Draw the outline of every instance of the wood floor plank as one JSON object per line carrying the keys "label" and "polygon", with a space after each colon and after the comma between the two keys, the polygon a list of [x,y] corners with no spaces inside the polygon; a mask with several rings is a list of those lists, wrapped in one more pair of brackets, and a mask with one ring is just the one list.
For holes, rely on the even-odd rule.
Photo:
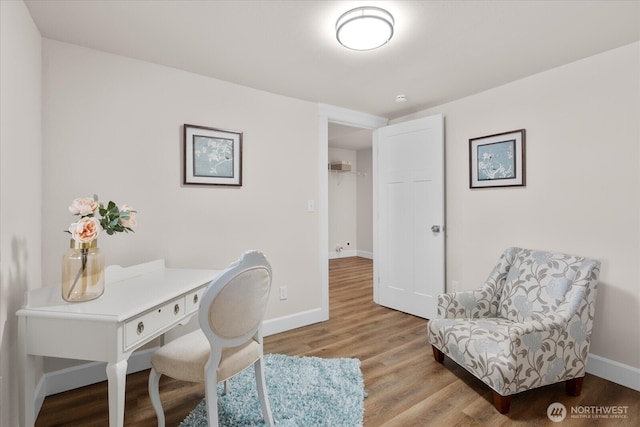
{"label": "wood floor plank", "polygon": [[[591,375],[586,376],[581,396],[573,397],[566,395],[563,384],[551,385],[516,395],[512,399],[510,412],[503,416],[493,408],[491,390],[461,367],[445,357],[444,365],[436,362],[426,340],[426,320],[373,304],[372,275],[372,260],[353,257],[333,260],[329,263],[330,297],[330,320],[265,338],[265,352],[304,356],[335,357],[352,357],[360,359],[366,391],[364,422],[365,427],[448,426],[584,426],[599,425],[607,427],[640,425],[640,393],[630,389]],[[107,386],[104,382],[45,398],[36,427],[71,426],[108,426]],[[161,394],[168,426],[176,426],[204,397],[203,386],[162,377]],[[148,370],[127,376],[125,426],[148,427],[158,425],[147,392]],[[614,420],[566,418],[561,424],[552,423],[546,416],[547,407],[554,402],[563,403],[569,411],[572,406],[628,406],[627,418]]]}

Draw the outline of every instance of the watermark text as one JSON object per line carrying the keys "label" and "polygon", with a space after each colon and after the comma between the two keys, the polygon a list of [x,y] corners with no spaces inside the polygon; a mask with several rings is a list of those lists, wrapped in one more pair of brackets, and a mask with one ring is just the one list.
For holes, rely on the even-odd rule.
{"label": "watermark text", "polygon": [[621,406],[611,405],[607,406],[597,405],[591,405],[571,406],[570,411],[567,411],[567,409],[562,403],[554,402],[547,407],[547,415],[550,420],[557,423],[561,422],[567,417],[575,419],[624,419],[628,417],[628,406]]}

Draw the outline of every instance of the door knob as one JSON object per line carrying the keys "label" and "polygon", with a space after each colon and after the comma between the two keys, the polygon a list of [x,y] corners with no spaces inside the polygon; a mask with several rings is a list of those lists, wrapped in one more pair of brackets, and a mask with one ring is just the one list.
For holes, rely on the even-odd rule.
{"label": "door knob", "polygon": [[440,231],[440,226],[438,225],[434,225],[431,227],[431,231],[435,233],[439,233]]}

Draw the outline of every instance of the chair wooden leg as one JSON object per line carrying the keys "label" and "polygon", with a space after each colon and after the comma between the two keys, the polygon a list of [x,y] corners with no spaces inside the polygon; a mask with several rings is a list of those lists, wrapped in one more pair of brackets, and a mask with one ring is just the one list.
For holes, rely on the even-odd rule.
{"label": "chair wooden leg", "polygon": [[444,353],[439,350],[439,349],[432,345],[432,347],[434,358],[437,362],[442,363],[444,362]]}
{"label": "chair wooden leg", "polygon": [[568,380],[565,383],[567,395],[568,394],[572,396],[578,396],[580,395],[584,377],[578,377],[580,378],[575,378]]}
{"label": "chair wooden leg", "polygon": [[205,399],[206,403],[208,427],[219,427],[218,420],[217,377],[216,372],[217,371],[213,370],[213,375],[205,375],[205,382],[204,386],[205,390]]}
{"label": "chair wooden leg", "polygon": [[159,383],[161,374],[156,373],[155,368],[151,367],[148,383],[148,391],[152,405],[155,411],[157,418],[158,423],[158,427],[165,427],[165,420],[164,413],[161,402],[159,392]]}
{"label": "chair wooden leg", "polygon": [[256,380],[256,385],[259,398],[264,421],[267,426],[274,426],[275,424],[273,417],[272,412],[269,401],[268,396],[266,384],[266,378],[263,359],[262,356],[259,360],[254,363],[254,368]]}
{"label": "chair wooden leg", "polygon": [[511,396],[503,396],[493,390],[493,400],[495,408],[502,414],[508,413],[510,406]]}

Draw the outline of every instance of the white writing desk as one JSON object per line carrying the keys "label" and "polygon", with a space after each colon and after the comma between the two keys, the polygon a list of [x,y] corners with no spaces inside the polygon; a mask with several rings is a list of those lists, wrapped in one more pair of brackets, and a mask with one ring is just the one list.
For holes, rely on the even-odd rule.
{"label": "white writing desk", "polygon": [[129,267],[109,266],[105,272],[105,292],[100,298],[82,303],[68,303],[62,299],[60,286],[42,288],[25,293],[25,305],[18,312],[18,338],[21,381],[20,426],[31,427],[35,422],[35,369],[37,356],[46,356],[107,362],[106,372],[108,381],[109,427],[122,427],[124,420],[125,392],[127,361],[133,351],[179,324],[187,322],[197,311],[199,301],[205,288],[221,270],[177,269],[165,268],[164,259]]}

